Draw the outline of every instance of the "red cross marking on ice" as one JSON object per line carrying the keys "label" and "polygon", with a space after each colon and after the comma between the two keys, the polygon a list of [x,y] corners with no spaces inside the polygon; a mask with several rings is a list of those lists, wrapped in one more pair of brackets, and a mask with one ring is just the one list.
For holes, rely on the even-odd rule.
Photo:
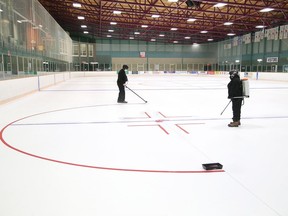
{"label": "red cross marking on ice", "polygon": [[[167,121],[178,121],[176,120],[172,120],[174,117],[174,119],[177,118],[189,118],[189,116],[167,116],[160,112],[157,113],[163,117],[162,119],[157,118],[156,120],[152,120],[151,122],[155,121],[157,123],[145,124],[139,124],[127,125],[130,127],[140,127],[151,126],[151,127],[155,126],[159,128],[163,131],[168,135],[169,135],[169,133],[164,127],[162,124],[163,122]],[[197,123],[188,122],[184,123],[175,123],[174,125],[179,129],[185,133],[188,134],[190,133],[181,126],[186,125],[194,125],[205,124],[203,123]],[[131,119],[152,119],[152,116],[146,112],[145,113],[146,117],[138,117],[128,118]],[[179,122],[183,121],[183,119],[182,120],[180,119]],[[186,119],[185,119],[186,121],[188,120]],[[149,122],[151,121],[146,121]]]}

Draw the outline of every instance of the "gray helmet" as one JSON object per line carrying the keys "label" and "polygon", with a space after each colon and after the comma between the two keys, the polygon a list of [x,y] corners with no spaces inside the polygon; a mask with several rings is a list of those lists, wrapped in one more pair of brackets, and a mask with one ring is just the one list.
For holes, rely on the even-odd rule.
{"label": "gray helmet", "polygon": [[233,70],[229,72],[229,73],[231,80],[235,75],[239,76],[239,74],[238,70]]}

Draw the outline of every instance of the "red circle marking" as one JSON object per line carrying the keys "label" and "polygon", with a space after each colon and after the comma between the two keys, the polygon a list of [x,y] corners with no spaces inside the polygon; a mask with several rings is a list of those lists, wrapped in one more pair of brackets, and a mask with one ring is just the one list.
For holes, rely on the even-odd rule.
{"label": "red circle marking", "polygon": [[203,170],[194,171],[192,170],[155,170],[135,169],[123,168],[107,167],[103,167],[90,165],[80,164],[69,162],[54,159],[45,157],[27,152],[23,150],[17,148],[13,146],[6,142],[3,136],[4,131],[10,126],[19,121],[35,116],[43,114],[51,113],[52,112],[63,111],[66,109],[60,109],[62,110],[58,110],[40,113],[21,118],[10,123],[3,128],[0,132],[0,139],[4,144],[5,145],[11,149],[18,152],[32,157],[44,160],[62,164],[76,166],[80,167],[97,169],[115,171],[139,172],[162,173],[211,173],[226,172],[223,170],[207,170],[209,171]]}

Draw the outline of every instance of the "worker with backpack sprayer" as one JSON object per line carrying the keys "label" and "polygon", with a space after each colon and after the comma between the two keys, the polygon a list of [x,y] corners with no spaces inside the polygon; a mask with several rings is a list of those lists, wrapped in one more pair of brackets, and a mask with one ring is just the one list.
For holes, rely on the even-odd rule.
{"label": "worker with backpack sprayer", "polygon": [[229,72],[230,77],[230,81],[227,86],[228,90],[228,98],[232,104],[233,117],[232,120],[234,120],[227,125],[230,127],[237,127],[241,125],[240,118],[241,120],[241,110],[242,102],[244,102],[244,97],[249,97],[249,84],[247,79],[240,79],[239,72],[236,70],[234,70]]}

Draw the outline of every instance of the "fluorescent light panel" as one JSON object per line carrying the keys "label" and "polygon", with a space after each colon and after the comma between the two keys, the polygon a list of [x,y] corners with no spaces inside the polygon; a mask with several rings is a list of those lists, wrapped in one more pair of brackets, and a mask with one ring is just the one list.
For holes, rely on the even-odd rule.
{"label": "fluorescent light panel", "polygon": [[121,14],[121,11],[113,11],[113,14]]}
{"label": "fluorescent light panel", "polygon": [[228,4],[224,3],[218,3],[213,6],[214,7],[220,7],[218,8],[226,6]]}
{"label": "fluorescent light panel", "polygon": [[261,10],[259,11],[261,12],[269,12],[275,10],[272,8],[265,8]]}
{"label": "fluorescent light panel", "polygon": [[197,20],[194,18],[190,18],[186,21],[191,22],[193,22]]}
{"label": "fluorescent light panel", "polygon": [[267,27],[263,25],[259,25],[257,26],[256,27],[256,28],[261,29]]}
{"label": "fluorescent light panel", "polygon": [[227,25],[232,25],[234,23],[230,22],[225,22],[224,25],[229,26]]}
{"label": "fluorescent light panel", "polygon": [[81,8],[81,4],[79,3],[73,3],[73,7],[80,8]]}

